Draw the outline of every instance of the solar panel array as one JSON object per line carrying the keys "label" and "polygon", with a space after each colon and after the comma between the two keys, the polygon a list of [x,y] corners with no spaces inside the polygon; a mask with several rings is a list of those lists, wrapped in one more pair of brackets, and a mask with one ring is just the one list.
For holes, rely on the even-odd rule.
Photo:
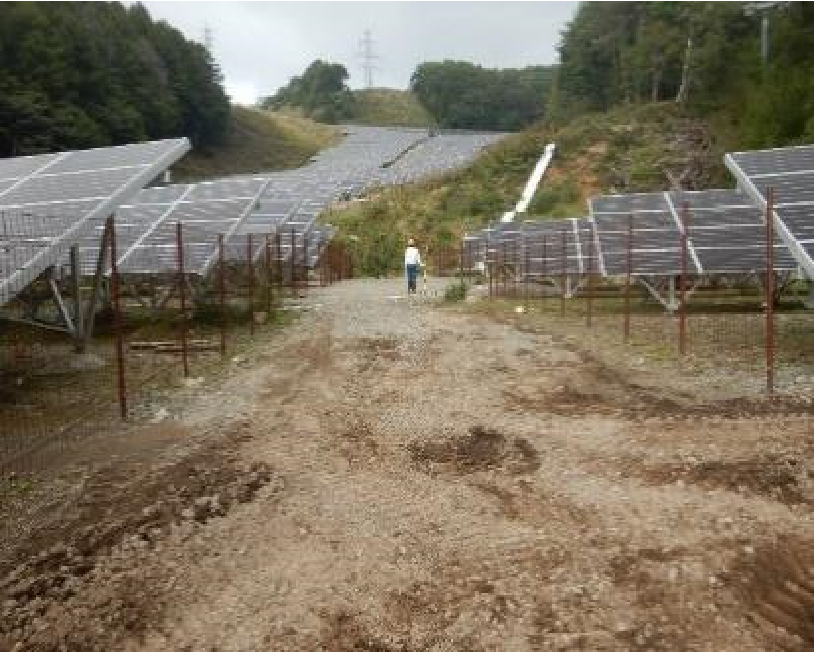
{"label": "solar panel array", "polygon": [[[589,202],[590,217],[595,229],[602,273],[606,275],[626,274],[628,263],[628,222],[632,214],[634,235],[631,256],[632,272],[639,274],[679,274],[682,269],[682,248],[679,221],[672,211],[667,195],[663,193],[643,193],[626,195],[609,195],[591,198]],[[700,271],[690,251],[687,270],[695,274]]]}
{"label": "solar panel array", "polygon": [[[8,301],[64,255],[64,246],[83,237],[92,222],[103,219],[185,154],[190,148],[187,139],[173,139],[125,146],[94,149],[0,160],[0,214],[11,216],[24,216],[28,231],[24,233],[4,222],[4,234],[0,241],[0,304]],[[36,239],[36,246],[28,246],[25,241]]]}
{"label": "solar panel array", "polygon": [[[589,200],[590,213],[595,226],[603,274],[614,275],[627,273],[629,226],[631,219],[633,229],[630,262],[632,274],[653,275],[678,274],[682,271],[682,236],[685,219],[687,223],[687,272],[691,274],[708,274],[747,273],[761,270],[765,264],[765,230],[762,213],[736,188],[700,191],[689,191],[602,196]],[[794,269],[795,264],[784,244],[778,237],[775,243],[775,269]]]}
{"label": "solar panel array", "polygon": [[[311,242],[319,242],[328,231],[314,235],[318,216],[336,202],[350,199],[381,185],[406,183],[430,177],[469,162],[485,147],[501,138],[502,134],[464,134],[429,136],[427,130],[362,126],[344,126],[346,136],[340,143],[319,153],[309,165],[297,169],[269,173],[269,183],[259,198],[253,212],[244,220],[236,231],[236,241],[229,244],[228,253],[229,259],[244,260],[248,257],[247,234],[281,234],[281,256],[286,261],[290,255],[292,241],[298,248],[304,241],[310,250]],[[252,255],[260,256],[263,246],[258,240]]]}
{"label": "solar panel array", "polygon": [[[552,220],[518,223],[497,223],[482,231],[467,236],[468,246],[475,249],[487,263],[509,262],[532,276],[540,274],[540,268],[549,274],[561,273],[562,254],[537,255],[542,248],[562,247],[564,232],[566,236],[567,257],[565,268],[568,274],[586,274],[590,269],[605,276],[626,275],[629,266],[632,274],[640,276],[680,275],[685,263],[687,274],[735,274],[761,272],[765,266],[765,225],[763,215],[746,194],[737,189],[644,193],[599,196],[589,199],[590,220]],[[795,270],[797,263],[783,240],[776,234],[774,245],[774,270]],[[682,261],[684,244],[681,238],[686,220],[686,259]],[[532,252],[526,267],[526,252],[530,247]]]}
{"label": "solar panel array", "polygon": [[476,234],[469,235],[465,242],[465,255],[469,258],[481,257],[487,264],[495,265],[515,264],[530,276],[554,276],[560,274],[584,274],[590,271],[598,272],[596,254],[591,244],[592,232],[588,220],[584,218],[542,220],[506,223],[498,222]]}
{"label": "solar panel array", "polygon": [[206,274],[218,257],[218,238],[221,234],[227,242],[235,235],[239,227],[255,208],[255,203],[269,181],[267,177],[238,177],[173,187],[162,195],[148,188],[139,195],[133,205],[124,207],[122,212],[125,222],[130,214],[141,212],[147,206],[160,212],[160,217],[128,248],[122,252],[119,262],[120,272],[128,274],[150,274],[176,270],[178,265],[176,224],[183,223],[184,272],[199,275]]}
{"label": "solar panel array", "polygon": [[[256,259],[263,249],[263,236],[280,232],[282,258],[290,257],[291,243],[308,245],[310,264],[335,230],[317,228],[317,216],[338,200],[349,199],[379,185],[414,181],[469,162],[480,149],[500,138],[500,134],[474,134],[429,136],[427,130],[348,126],[344,140],[319,154],[305,167],[287,171],[139,190],[189,150],[185,139],[94,150],[0,160],[0,210],[26,211],[27,234],[6,221],[3,228],[5,247],[0,246],[0,283],[13,280],[13,291],[19,291],[51,265],[67,265],[67,247],[52,248],[53,243],[78,244],[82,273],[93,274],[106,217],[115,211],[117,218],[117,251],[121,272],[146,275],[177,269],[175,223],[183,222],[185,267],[190,274],[205,274],[215,260],[217,235],[224,234],[228,259],[246,260],[248,234],[255,235],[252,254]],[[7,298],[13,295],[0,284],[0,295]],[[42,256],[53,248],[52,256]]]}
{"label": "solar panel array", "polygon": [[[720,190],[672,192],[668,194],[675,215],[679,216],[686,203],[688,219],[688,243],[693,259],[704,274],[740,273],[762,271],[765,267],[766,245],[766,233],[764,213],[753,204],[747,196],[738,190]],[[788,248],[775,233],[774,244],[774,270],[792,270],[796,268],[796,263]]]}
{"label": "solar panel array", "polygon": [[768,188],[774,191],[774,226],[796,260],[810,279],[814,279],[814,145],[726,154],[725,163],[736,178],[741,189],[761,208],[765,208]]}
{"label": "solar panel array", "polygon": [[[371,127],[349,127],[345,140],[317,155],[311,164],[302,168],[259,175],[244,175],[205,182],[144,189],[128,204],[121,206],[117,212],[117,245],[120,272],[128,274],[157,274],[177,270],[176,223],[183,222],[184,258],[185,273],[204,275],[217,259],[217,236],[224,235],[226,259],[234,261],[257,260],[265,250],[266,236],[280,234],[279,256],[286,262],[293,248],[308,248],[306,260],[310,266],[316,264],[319,252],[336,230],[317,228],[317,217],[335,202],[355,196],[387,179],[393,184],[395,179],[410,180],[420,177],[422,170],[443,170],[471,159],[483,146],[495,140],[495,135],[466,135],[445,140],[443,148],[436,145],[426,150],[424,168],[415,167],[417,149],[426,141],[432,141],[425,130],[408,130]],[[89,275],[94,269],[105,220],[101,218],[89,222],[79,236],[82,270]],[[406,154],[412,154],[409,174],[397,176],[389,172],[397,167]],[[438,156],[453,142],[463,144],[446,158]],[[297,257],[302,256],[302,250],[296,249]]]}

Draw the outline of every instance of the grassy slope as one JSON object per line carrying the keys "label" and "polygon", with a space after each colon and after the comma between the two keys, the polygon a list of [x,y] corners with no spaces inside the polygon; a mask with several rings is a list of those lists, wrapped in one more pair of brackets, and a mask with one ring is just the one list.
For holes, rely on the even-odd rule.
{"label": "grassy slope", "polygon": [[[289,109],[273,112],[243,107],[233,107],[225,143],[220,147],[205,151],[195,151],[186,156],[173,170],[177,181],[194,181],[236,174],[260,172],[291,168],[303,165],[318,151],[335,142],[339,133],[336,127],[314,122],[295,110]],[[374,125],[398,125],[421,128],[432,123],[431,117],[410,92],[391,89],[363,89],[355,92],[357,100],[357,114],[351,122]]]}
{"label": "grassy slope", "polygon": [[391,126],[423,127],[430,126],[433,122],[432,117],[410,91],[381,88],[354,90],[356,105],[352,122],[360,124]]}
{"label": "grassy slope", "polygon": [[509,137],[485,153],[469,167],[436,180],[385,191],[370,200],[330,214],[324,218],[339,227],[340,236],[349,241],[363,271],[374,274],[398,268],[403,243],[408,236],[416,237],[424,247],[453,242],[464,231],[482,226],[513,206],[519,197],[526,180],[547,141],[558,143],[555,158],[530,208],[529,217],[576,217],[586,215],[586,198],[602,192],[632,192],[665,189],[669,184],[665,171],[679,175],[689,168],[688,187],[710,187],[732,185],[722,164],[723,148],[711,140],[705,126],[682,114],[674,104],[664,104],[622,109],[608,113],[580,117],[557,131],[537,127]]}
{"label": "grassy slope", "polygon": [[173,170],[177,180],[199,180],[228,175],[285,169],[303,165],[319,150],[333,142],[338,136],[338,131],[333,127],[316,123],[291,112],[280,112],[276,113],[241,107],[233,107],[226,141],[223,146],[211,151],[196,151],[186,156]]}

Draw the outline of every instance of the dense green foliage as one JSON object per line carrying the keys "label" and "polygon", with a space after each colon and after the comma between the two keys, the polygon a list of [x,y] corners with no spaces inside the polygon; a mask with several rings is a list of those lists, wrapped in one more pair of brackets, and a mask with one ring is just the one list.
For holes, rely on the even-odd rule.
{"label": "dense green foliage", "polygon": [[561,122],[585,111],[603,111],[618,105],[677,99],[697,114],[712,117],[717,131],[732,142],[745,147],[769,146],[809,141],[814,137],[814,6],[800,1],[770,9],[770,42],[768,63],[761,64],[760,15],[747,15],[747,3],[735,2],[582,2],[574,19],[564,31],[559,49],[561,60],[549,105],[549,116]]}
{"label": "dense green foliage", "polygon": [[411,77],[411,89],[441,127],[511,131],[522,129],[542,117],[546,98],[553,72],[551,68],[540,66],[529,67],[521,69],[489,69],[467,62],[446,60],[442,62],[427,62],[418,66]]}
{"label": "dense green foliage", "polygon": [[514,131],[524,128],[542,117],[553,73],[553,68],[539,66],[516,69],[488,69],[466,62],[451,61],[423,63],[417,67],[411,78],[411,88],[407,92],[388,89],[368,89],[352,91],[347,87],[348,72],[343,65],[316,60],[299,76],[293,78],[273,95],[263,99],[260,104],[263,108],[275,110],[285,107],[297,107],[316,120],[332,123],[343,121],[371,124],[417,126],[435,125],[450,128]]}
{"label": "dense green foliage", "polygon": [[186,40],[179,31],[162,22],[153,22],[144,6],[96,2],[0,2],[0,156],[28,154],[58,149],[100,146],[157,138],[187,135],[198,145],[219,143],[226,128],[229,106],[217,67],[204,47]]}
{"label": "dense green foliage", "polygon": [[353,96],[346,83],[350,75],[343,64],[325,62],[318,59],[311,63],[302,75],[293,77],[286,86],[279,89],[275,94],[264,99],[260,103],[263,108],[275,110],[285,107],[295,107],[303,109],[307,116],[322,122],[335,123],[346,119],[351,115],[353,104]]}

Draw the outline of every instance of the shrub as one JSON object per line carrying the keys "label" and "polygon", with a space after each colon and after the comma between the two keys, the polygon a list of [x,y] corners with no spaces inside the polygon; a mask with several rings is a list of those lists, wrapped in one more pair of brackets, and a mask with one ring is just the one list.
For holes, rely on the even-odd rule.
{"label": "shrub", "polygon": [[456,302],[465,300],[468,290],[467,283],[459,281],[447,287],[444,294],[444,301],[449,302]]}

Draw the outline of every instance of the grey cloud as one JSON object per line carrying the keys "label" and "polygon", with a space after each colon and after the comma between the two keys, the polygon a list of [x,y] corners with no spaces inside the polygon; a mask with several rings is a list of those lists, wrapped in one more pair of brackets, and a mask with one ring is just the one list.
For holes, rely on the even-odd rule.
{"label": "grey cloud", "polygon": [[254,96],[272,93],[317,58],[343,63],[351,74],[350,85],[356,88],[363,86],[364,79],[359,55],[359,41],[365,29],[370,29],[378,57],[373,75],[374,85],[406,89],[412,71],[420,62],[447,59],[467,60],[489,67],[520,67],[528,65],[556,63],[559,32],[574,15],[578,2],[199,2],[151,1],[145,3],[153,18],[164,20],[181,30],[187,37],[201,41],[206,24],[212,29],[215,56],[226,78],[227,87],[239,101],[251,101]]}

